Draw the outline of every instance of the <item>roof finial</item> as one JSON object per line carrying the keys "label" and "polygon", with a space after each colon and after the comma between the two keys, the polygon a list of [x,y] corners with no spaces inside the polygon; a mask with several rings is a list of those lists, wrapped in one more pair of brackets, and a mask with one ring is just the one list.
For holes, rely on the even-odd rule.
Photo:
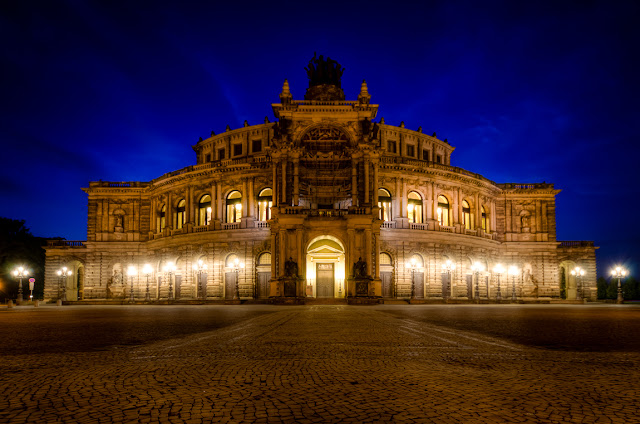
{"label": "roof finial", "polygon": [[287,79],[286,78],[283,84],[282,91],[279,97],[280,97],[281,103],[285,104],[289,103],[292,99],[292,97]]}
{"label": "roof finial", "polygon": [[361,85],[361,90],[359,96],[358,94],[358,99],[359,103],[364,104],[369,104],[371,97],[369,93],[368,94],[368,89],[366,81],[364,79]]}

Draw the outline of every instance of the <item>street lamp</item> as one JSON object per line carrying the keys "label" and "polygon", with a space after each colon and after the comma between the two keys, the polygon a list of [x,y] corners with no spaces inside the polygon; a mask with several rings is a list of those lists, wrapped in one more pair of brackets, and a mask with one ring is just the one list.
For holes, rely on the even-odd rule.
{"label": "street lamp", "polygon": [[[65,266],[58,270],[57,274],[59,277],[58,294],[58,298],[62,301],[66,301],[66,293],[67,277],[72,275],[72,271]],[[62,286],[62,296],[60,296],[60,286]]]}
{"label": "street lamp", "polygon": [[135,300],[134,293],[134,277],[136,273],[137,275],[137,269],[134,265],[129,265],[127,272],[128,277],[129,275],[130,285],[130,300],[129,300],[132,304]]}
{"label": "street lamp", "polygon": [[145,302],[150,302],[149,280],[149,276],[152,272],[153,270],[150,264],[145,264],[142,271],[143,273],[146,277],[146,285]]}
{"label": "street lamp", "polygon": [[445,300],[449,298],[451,293],[451,282],[452,274],[455,269],[455,263],[449,259],[447,259],[442,265],[442,269],[443,273],[447,274],[447,279],[446,296]]}
{"label": "street lamp", "polygon": [[202,274],[206,273],[207,268],[207,264],[201,259],[200,259],[195,263],[193,264],[193,268],[196,273],[197,277],[197,295],[198,299],[203,297],[202,278]]}
{"label": "street lamp", "polygon": [[479,302],[480,295],[479,292],[479,274],[484,271],[484,266],[479,262],[474,262],[471,267],[473,274],[475,274],[476,279],[475,292],[475,297],[477,302]]}
{"label": "street lamp", "polygon": [[23,301],[22,279],[28,277],[29,273],[30,272],[23,267],[24,266],[19,266],[13,270],[13,276],[19,280],[19,286],[18,290],[17,303],[19,303]]}
{"label": "street lamp", "polygon": [[627,275],[627,270],[623,268],[620,266],[616,266],[616,268],[611,271],[611,274],[613,278],[617,278],[618,280],[618,288],[617,301],[618,305],[623,303],[623,299],[621,285],[621,279]]}
{"label": "street lamp", "polygon": [[168,301],[169,300],[173,300],[173,291],[172,278],[172,274],[176,271],[176,267],[174,263],[173,262],[169,262],[163,267],[163,271],[168,275],[169,285]]}
{"label": "street lamp", "polygon": [[244,263],[240,261],[238,257],[237,256],[234,260],[234,264],[233,268],[236,275],[235,282],[235,294],[234,298],[239,299],[239,271],[240,269],[244,269]]}
{"label": "street lamp", "polygon": [[585,270],[581,268],[576,266],[570,273],[571,275],[575,276],[575,277],[577,281],[577,288],[576,299],[578,300],[582,300],[583,296],[582,291],[583,287],[582,286],[582,278],[585,274]]}
{"label": "street lamp", "polygon": [[497,264],[494,268],[493,271],[497,276],[497,284],[496,301],[501,301],[501,300],[500,279],[505,270],[503,266],[501,264]]}
{"label": "street lamp", "polygon": [[415,257],[413,257],[407,262],[406,266],[410,269],[411,277],[411,298],[412,300],[415,296],[415,279],[414,277],[417,265],[417,262]]}
{"label": "street lamp", "polygon": [[512,277],[512,302],[516,302],[517,298],[516,296],[515,281],[516,277],[519,273],[520,272],[517,266],[513,265],[509,267],[509,271],[508,272]]}

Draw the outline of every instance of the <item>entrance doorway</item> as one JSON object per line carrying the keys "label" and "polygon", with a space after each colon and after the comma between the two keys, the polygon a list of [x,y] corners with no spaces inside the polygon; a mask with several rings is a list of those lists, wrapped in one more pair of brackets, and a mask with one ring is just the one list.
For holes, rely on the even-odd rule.
{"label": "entrance doorway", "polygon": [[324,235],[315,238],[309,242],[306,252],[306,294],[311,297],[326,298],[345,297],[345,251],[343,243],[336,237],[328,235]]}
{"label": "entrance doorway", "polygon": [[333,298],[334,296],[335,279],[334,270],[334,263],[317,263],[316,274],[317,296],[319,298]]}

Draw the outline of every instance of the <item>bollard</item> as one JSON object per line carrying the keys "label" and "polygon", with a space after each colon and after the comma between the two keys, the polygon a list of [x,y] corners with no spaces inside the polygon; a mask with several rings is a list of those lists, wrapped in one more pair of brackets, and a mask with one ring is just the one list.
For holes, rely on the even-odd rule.
{"label": "bollard", "polygon": [[37,298],[34,302],[34,307],[39,307],[39,301]]}
{"label": "bollard", "polygon": [[58,299],[56,303],[57,306],[62,306],[62,300],[60,299]]}
{"label": "bollard", "polygon": [[7,304],[8,309],[9,308],[13,308],[14,306],[13,301],[11,300],[9,300]]}

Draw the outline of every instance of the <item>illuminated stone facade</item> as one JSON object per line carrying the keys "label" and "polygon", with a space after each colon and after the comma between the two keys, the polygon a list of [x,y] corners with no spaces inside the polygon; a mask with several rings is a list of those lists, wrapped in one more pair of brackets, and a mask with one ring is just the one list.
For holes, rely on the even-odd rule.
{"label": "illuminated stone facade", "polygon": [[[595,246],[585,241],[560,242],[556,240],[555,196],[560,192],[548,183],[496,183],[480,175],[451,165],[452,147],[445,140],[376,119],[379,105],[372,104],[364,81],[356,100],[346,102],[334,64],[314,62],[318,68],[333,71],[333,79],[320,81],[310,73],[310,85],[304,100],[293,100],[286,80],[278,103],[272,105],[276,122],[248,125],[200,140],[195,146],[196,164],[161,176],[149,182],[90,182],[88,189],[88,228],[86,241],[50,241],[47,251],[45,298],[52,301],[66,295],[66,300],[157,301],[229,301],[265,299],[274,302],[305,302],[312,298],[344,298],[360,304],[400,299],[416,301],[497,301],[499,285],[502,301],[511,301],[514,284],[517,301],[539,301],[596,297]],[[72,277],[58,277],[55,272],[64,265],[73,269]],[[578,281],[569,271],[581,266],[587,272]]]}

